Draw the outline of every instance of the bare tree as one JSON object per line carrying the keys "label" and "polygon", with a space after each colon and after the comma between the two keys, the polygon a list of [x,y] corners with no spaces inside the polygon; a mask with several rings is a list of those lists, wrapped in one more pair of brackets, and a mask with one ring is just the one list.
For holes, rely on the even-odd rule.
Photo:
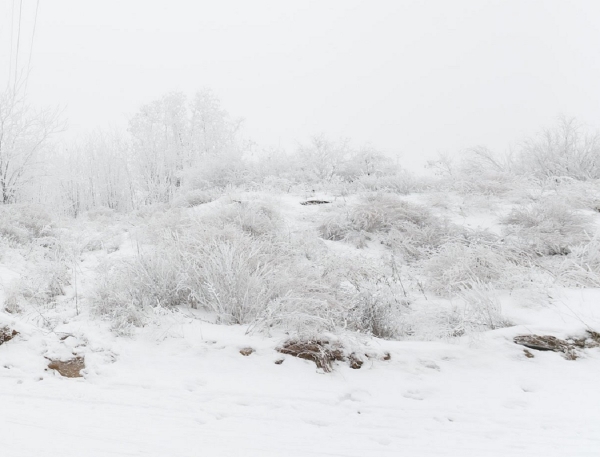
{"label": "bare tree", "polygon": [[557,127],[546,129],[535,138],[526,142],[522,148],[521,158],[528,171],[542,178],[553,177],[568,177],[579,180],[594,179],[600,178],[600,133],[587,130],[576,120],[562,117],[559,121]]}
{"label": "bare tree", "polygon": [[29,106],[20,91],[7,90],[0,94],[0,204],[12,203],[17,200],[19,191],[38,176],[42,169],[42,157],[44,150],[48,145],[50,136],[62,128],[57,110],[44,109],[36,110]]}
{"label": "bare tree", "polygon": [[231,119],[226,111],[221,108],[219,100],[209,91],[205,90],[197,93],[193,100],[189,102],[184,94],[176,92],[165,95],[160,99],[142,107],[138,113],[129,121],[129,132],[132,137],[132,151],[141,188],[146,196],[145,203],[170,201],[176,189],[182,185],[183,177],[190,175],[187,171],[201,167],[209,162],[239,159],[242,149],[237,135],[241,121]]}

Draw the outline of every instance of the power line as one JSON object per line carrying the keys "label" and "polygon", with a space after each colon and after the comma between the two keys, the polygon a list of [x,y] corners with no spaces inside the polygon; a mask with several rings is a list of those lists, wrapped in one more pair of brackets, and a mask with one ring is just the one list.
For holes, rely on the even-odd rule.
{"label": "power line", "polygon": [[38,15],[39,5],[39,0],[37,0],[34,20],[32,36],[29,56],[28,63],[26,78],[25,83],[24,92],[26,92],[30,73],[31,69],[31,63],[35,38],[35,35]]}
{"label": "power line", "polygon": [[11,17],[11,34],[10,43],[9,66],[9,70],[7,84],[7,90],[9,86],[10,88],[10,80],[12,76],[12,71],[13,49],[14,27],[14,8],[15,0],[12,0]]}
{"label": "power line", "polygon": [[21,24],[22,14],[22,6],[23,2],[24,1],[20,0],[19,19],[19,24],[18,28],[17,41],[15,59],[15,78],[14,82],[13,91],[16,93],[18,67],[19,48],[20,46],[20,42]]}

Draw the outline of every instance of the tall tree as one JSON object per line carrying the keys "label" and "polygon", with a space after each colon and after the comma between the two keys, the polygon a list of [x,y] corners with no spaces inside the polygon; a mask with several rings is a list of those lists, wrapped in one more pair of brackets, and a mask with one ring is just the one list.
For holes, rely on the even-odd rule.
{"label": "tall tree", "polygon": [[142,107],[129,123],[129,131],[133,139],[133,151],[137,171],[141,186],[145,194],[147,203],[169,201],[177,187],[181,186],[184,176],[189,175],[189,170],[201,168],[203,163],[219,158],[231,158],[233,154],[238,154],[241,149],[237,138],[240,122],[231,119],[226,111],[222,109],[219,101],[211,91],[202,91],[197,93],[192,101],[188,101],[184,94],[178,92],[167,94],[160,99]]}

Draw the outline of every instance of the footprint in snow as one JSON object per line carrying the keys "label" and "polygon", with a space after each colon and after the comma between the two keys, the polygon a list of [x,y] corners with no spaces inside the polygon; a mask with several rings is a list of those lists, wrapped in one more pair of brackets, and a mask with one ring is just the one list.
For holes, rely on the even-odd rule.
{"label": "footprint in snow", "polygon": [[416,390],[407,390],[403,395],[403,397],[415,400],[424,400],[425,397],[424,397],[420,391]]}
{"label": "footprint in snow", "polygon": [[368,400],[371,395],[370,393],[364,390],[354,390],[343,395],[339,397],[339,402],[341,403],[345,401],[360,402]]}
{"label": "footprint in snow", "polygon": [[305,419],[304,422],[308,424],[313,425],[320,427],[323,427],[331,425],[329,423],[322,420],[316,419]]}

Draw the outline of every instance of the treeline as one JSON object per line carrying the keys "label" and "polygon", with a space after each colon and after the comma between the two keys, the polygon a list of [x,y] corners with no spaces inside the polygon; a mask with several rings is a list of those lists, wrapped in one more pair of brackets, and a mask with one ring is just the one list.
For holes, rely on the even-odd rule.
{"label": "treeline", "polygon": [[[370,147],[354,148],[346,141],[333,142],[322,136],[317,136],[290,153],[276,149],[262,149],[241,134],[242,121],[231,117],[211,91],[204,90],[189,98],[181,93],[170,93],[142,107],[129,121],[127,129],[122,131],[96,131],[77,141],[65,144],[55,141],[64,125],[57,110],[34,110],[18,90],[0,93],[0,202],[5,203],[30,202],[43,204],[61,213],[76,216],[95,207],[104,207],[119,211],[132,211],[145,205],[177,202],[192,205],[209,201],[228,186],[247,189],[270,188],[286,192],[296,187],[313,188],[324,186],[337,191],[384,190],[406,193],[431,184],[409,175],[391,158]],[[561,119],[558,125],[521,144],[512,154],[498,154],[481,147],[474,148],[459,156],[443,157],[429,164],[443,178],[434,185],[470,192],[497,193],[511,187],[514,180],[560,178],[591,180],[600,179],[600,137],[588,131],[574,120]]]}
{"label": "treeline", "polygon": [[6,92],[0,100],[0,167],[4,171],[0,177],[0,190],[3,203],[30,202],[49,204],[61,212],[75,216],[91,208],[105,207],[120,211],[128,211],[148,204],[167,203],[195,192],[195,198],[207,198],[203,191],[231,186],[277,185],[283,189],[302,183],[353,181],[363,176],[393,175],[398,169],[391,160],[372,148],[352,149],[348,142],[332,142],[323,137],[315,137],[292,154],[279,150],[262,150],[240,134],[241,119],[232,119],[211,91],[203,90],[190,99],[181,93],[170,93],[142,107],[130,120],[126,131],[96,131],[77,141],[68,144],[52,142],[63,127],[57,111],[35,111],[17,94]]}

